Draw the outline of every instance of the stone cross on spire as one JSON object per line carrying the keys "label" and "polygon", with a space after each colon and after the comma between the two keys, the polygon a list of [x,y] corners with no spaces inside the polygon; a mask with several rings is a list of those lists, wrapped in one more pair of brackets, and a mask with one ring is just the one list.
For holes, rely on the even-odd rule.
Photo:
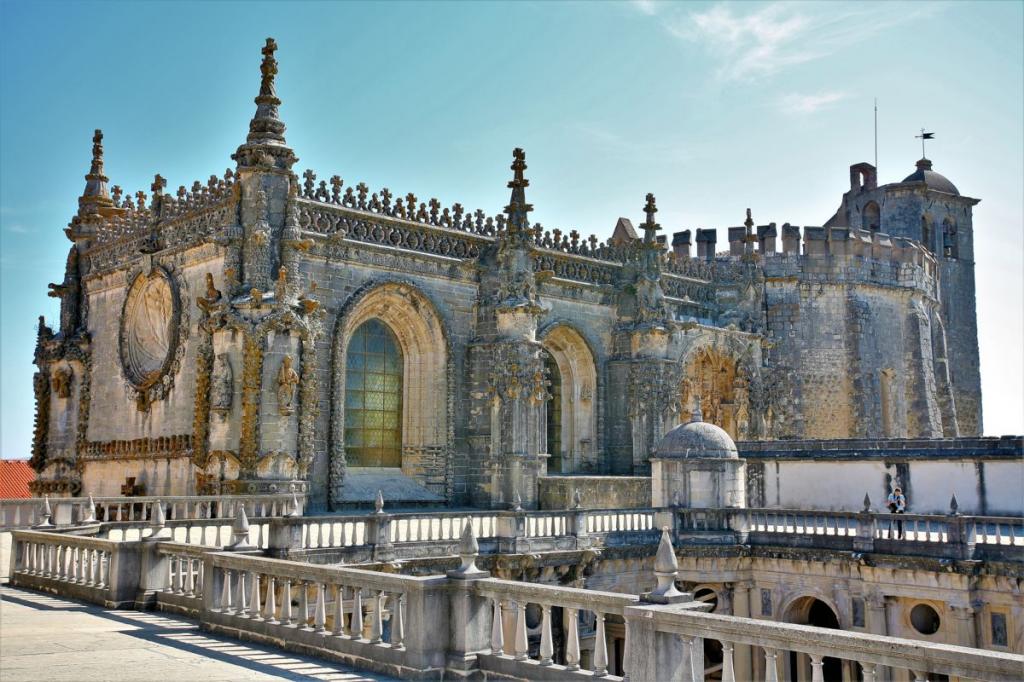
{"label": "stone cross on spire", "polygon": [[113,202],[109,194],[107,186],[108,179],[104,174],[103,148],[102,144],[103,134],[100,129],[96,129],[93,137],[92,158],[89,172],[85,177],[87,183],[83,194],[79,200],[80,214],[97,212],[98,206],[113,206]]}
{"label": "stone cross on spire", "polygon": [[279,117],[278,108],[282,101],[276,96],[275,79],[278,72],[278,64],[274,54],[277,49],[277,45],[273,38],[267,38],[262,51],[260,94],[254,99],[258,109],[250,122],[248,137],[245,144],[240,147],[233,156],[240,166],[257,166],[289,169],[297,160],[292,150],[287,146],[284,134],[286,127]]}
{"label": "stone cross on spire", "polygon": [[525,189],[529,184],[529,180],[524,177],[524,172],[527,167],[525,160],[526,156],[524,150],[516,147],[513,152],[514,161],[510,167],[514,171],[514,176],[507,186],[512,190],[509,204],[504,208],[508,218],[508,232],[510,236],[520,235],[523,239],[528,239],[529,223],[528,213],[533,210],[533,206],[527,203],[525,197]]}
{"label": "stone cross on spire", "polygon": [[646,216],[646,220],[644,224],[644,242],[649,244],[656,240],[656,232],[661,229],[661,226],[655,222],[654,216],[657,210],[655,197],[653,193],[646,194],[646,203],[644,209]]}

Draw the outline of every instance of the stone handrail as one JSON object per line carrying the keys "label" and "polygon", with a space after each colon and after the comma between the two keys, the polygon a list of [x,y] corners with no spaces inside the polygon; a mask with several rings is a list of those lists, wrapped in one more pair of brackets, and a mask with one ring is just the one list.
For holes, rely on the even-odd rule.
{"label": "stone handrail", "polygon": [[[227,519],[188,519],[165,522],[171,540],[184,544],[205,546],[215,548],[226,546],[232,541],[232,528],[234,521],[231,517]],[[149,521],[136,521],[132,522],[102,523],[98,534],[114,541],[138,541],[152,536],[155,530]],[[266,549],[269,545],[270,518],[255,518],[249,522],[249,543],[254,547]]]}
{"label": "stone handrail", "polygon": [[109,607],[117,607],[133,604],[140,571],[138,545],[133,543],[120,543],[97,538],[38,531],[12,531],[11,576],[12,584],[83,599]]}
{"label": "stone handrail", "polygon": [[[723,660],[721,669],[723,682],[734,682],[738,679],[733,658],[737,645],[763,649],[765,674],[762,679],[776,681],[781,678],[779,670],[788,658],[785,651],[806,655],[811,680],[823,680],[823,662],[826,657],[856,662],[860,666],[864,680],[872,682],[883,678],[883,667],[906,670],[914,680],[928,680],[930,675],[991,680],[1017,680],[1024,669],[1024,656],[923,641],[730,616],[703,613],[680,606],[637,605],[626,608],[627,650],[630,679],[636,681],[671,679],[687,681],[704,680],[703,639],[717,640],[722,644]],[[655,650],[655,643],[662,634],[675,636],[678,646]]]}
{"label": "stone handrail", "polygon": [[[298,501],[301,513],[305,503],[305,496],[289,494],[181,496],[107,497],[0,499],[0,529],[30,528],[42,522],[46,504],[50,507],[50,524],[60,526],[91,521],[146,521],[152,518],[153,504],[159,501],[164,505],[166,520],[171,521],[218,518],[233,519],[238,505],[243,503],[250,518],[260,518],[294,513],[294,501]],[[93,515],[89,514],[90,501],[93,505]]]}

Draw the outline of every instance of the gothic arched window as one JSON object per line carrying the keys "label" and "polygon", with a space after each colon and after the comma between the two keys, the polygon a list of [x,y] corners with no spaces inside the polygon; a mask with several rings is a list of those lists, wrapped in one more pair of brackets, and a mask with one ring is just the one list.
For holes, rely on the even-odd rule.
{"label": "gothic arched window", "polygon": [[927,216],[922,216],[922,244],[930,251],[934,251],[932,226]]}
{"label": "gothic arched window", "polygon": [[400,467],[402,442],[402,399],[403,361],[402,352],[392,331],[379,320],[371,319],[359,326],[352,335],[346,352],[345,399],[345,454],[349,466],[384,467]]}
{"label": "gothic arched window", "polygon": [[545,363],[548,371],[549,389],[551,396],[547,403],[547,449],[550,456],[548,463],[548,471],[552,473],[562,473],[562,381],[558,366],[552,356],[548,354]]}
{"label": "gothic arched window", "polygon": [[880,210],[878,205],[875,201],[870,201],[863,207],[862,214],[862,230],[878,231],[880,228]]}

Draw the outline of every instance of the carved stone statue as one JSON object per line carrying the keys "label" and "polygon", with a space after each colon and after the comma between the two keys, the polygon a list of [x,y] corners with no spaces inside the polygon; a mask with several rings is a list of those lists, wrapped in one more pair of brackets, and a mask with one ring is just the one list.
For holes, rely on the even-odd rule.
{"label": "carved stone statue", "polygon": [[205,297],[197,298],[197,306],[208,313],[212,306],[221,300],[222,296],[222,292],[215,287],[212,273],[207,272],[205,277],[206,289],[206,293]]}
{"label": "carved stone statue", "polygon": [[291,356],[286,355],[283,359],[277,378],[277,393],[279,410],[280,414],[285,416],[290,415],[294,412],[294,403],[296,391],[296,387],[299,382],[299,375],[292,366],[293,362]]}
{"label": "carved stone statue", "polygon": [[62,366],[57,368],[51,377],[51,388],[53,392],[58,398],[65,399],[69,398],[71,393],[71,386],[73,379],[73,374],[69,367]]}
{"label": "carved stone statue", "polygon": [[212,371],[211,392],[211,409],[215,412],[223,414],[230,411],[233,403],[234,387],[233,370],[227,353],[218,353],[215,358]]}

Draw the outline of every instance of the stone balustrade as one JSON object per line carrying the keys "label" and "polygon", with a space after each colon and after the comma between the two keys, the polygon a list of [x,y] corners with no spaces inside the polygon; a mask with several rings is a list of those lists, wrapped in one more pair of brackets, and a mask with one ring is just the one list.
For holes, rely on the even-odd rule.
{"label": "stone balustrade", "polygon": [[[167,521],[166,525],[173,541],[191,545],[200,545],[217,548],[225,546],[232,541],[232,531],[233,519],[185,519],[178,521]],[[151,537],[155,531],[150,521],[136,521],[134,522],[120,522],[101,525],[100,534],[108,539],[118,541],[136,541]],[[269,542],[270,518],[256,518],[249,523],[249,541],[255,548],[267,549]]]}
{"label": "stone balustrade", "polygon": [[946,678],[997,680],[1017,680],[1024,669],[1024,656],[916,640],[698,612],[684,606],[636,605],[625,608],[626,641],[629,678],[635,682],[673,679],[682,682],[703,682],[708,667],[704,657],[704,639],[716,640],[721,644],[722,660],[715,671],[723,682],[748,679],[749,674],[737,670],[734,655],[737,646],[752,647],[763,661],[756,661],[754,678],[774,682],[785,678],[824,682],[827,659],[850,662],[858,680],[866,682],[902,678],[896,671],[904,671],[916,682]]}
{"label": "stone balustrade", "polygon": [[841,549],[864,552],[905,553],[956,559],[1009,559],[1024,560],[1024,519],[1004,517],[905,514],[764,509],[676,509],[676,540],[688,544],[700,544],[716,534],[720,542],[723,534],[730,534],[735,541],[742,544]]}
{"label": "stone balustrade", "polygon": [[137,543],[120,543],[102,539],[50,532],[32,531],[13,531],[10,573],[12,584],[85,600],[108,607],[115,608],[134,604],[140,569],[139,555],[140,549]]}
{"label": "stone balustrade", "polygon": [[[0,529],[30,528],[40,523],[45,515],[44,508],[48,504],[50,508],[50,524],[60,526],[94,521],[119,522],[143,522],[152,518],[154,504],[158,502],[164,505],[166,520],[171,521],[206,519],[233,519],[239,504],[244,505],[249,518],[263,518],[294,513],[294,503],[298,501],[301,515],[305,502],[304,495],[280,494],[267,495],[226,495],[192,496],[100,497],[0,499]],[[89,504],[93,504],[93,514],[89,513]]]}
{"label": "stone balustrade", "polygon": [[[474,582],[475,595],[488,600],[491,613],[489,648],[478,656],[481,669],[504,676],[530,680],[560,679],[577,672],[610,679],[622,679],[609,672],[609,655],[606,619],[610,616],[622,617],[627,607],[638,603],[639,597],[632,595],[485,578]],[[527,609],[532,604],[540,608],[540,647],[531,653],[528,637]],[[583,632],[593,637],[592,653],[587,664],[583,662],[580,639]],[[558,627],[554,625],[553,608],[563,614]],[[556,642],[555,631],[562,632],[561,640]]]}
{"label": "stone balustrade", "polygon": [[321,566],[241,554],[213,552],[207,554],[203,593],[203,624],[210,631],[232,634],[244,632],[247,639],[296,646],[346,660],[363,668],[398,676],[439,677],[444,667],[448,638],[447,577],[411,577],[336,566]]}
{"label": "stone balustrade", "polygon": [[[147,540],[118,542],[57,532],[14,531],[13,584],[113,607],[159,608],[196,617],[206,630],[323,656],[376,672],[407,678],[437,678],[454,674],[477,674],[502,679],[557,680],[583,677],[634,680],[704,680],[707,673],[728,682],[745,679],[824,679],[826,669],[838,658],[857,679],[873,682],[907,670],[912,680],[938,679],[935,675],[986,680],[1015,679],[1024,667],[1024,656],[876,635],[704,613],[705,604],[680,593],[660,604],[656,592],[641,596],[497,579],[474,567],[478,543],[471,529],[488,526],[480,519],[440,524],[440,534],[462,533],[457,547],[463,566],[447,574],[419,577],[267,557],[254,547],[232,551],[165,540],[167,526]],[[764,518],[764,510],[751,510],[749,526],[820,537],[838,528],[842,539],[851,527],[814,521],[814,515]],[[1007,519],[972,521],[978,538],[984,534],[993,542],[1006,536]],[[721,661],[704,660],[704,640],[718,641]],[[592,527],[637,522],[598,513]],[[664,511],[652,511],[650,519],[638,514],[640,524],[661,520]],[[675,570],[655,574],[671,584]],[[666,533],[661,548],[674,555]],[[851,537],[860,539],[863,526],[855,526]],[[548,514],[538,524],[557,524]],[[746,655],[733,657],[740,647]]]}

